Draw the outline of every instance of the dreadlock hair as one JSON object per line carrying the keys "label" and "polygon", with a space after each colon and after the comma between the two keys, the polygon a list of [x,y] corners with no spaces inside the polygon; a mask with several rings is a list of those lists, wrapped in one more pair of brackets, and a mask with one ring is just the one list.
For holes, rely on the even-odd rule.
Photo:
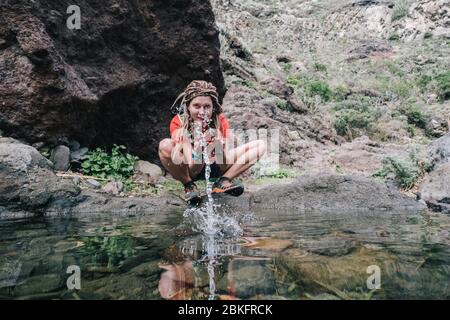
{"label": "dreadlock hair", "polygon": [[172,113],[178,114],[181,120],[183,129],[192,134],[193,126],[192,119],[189,113],[188,108],[189,105],[194,98],[201,96],[208,96],[212,99],[213,107],[212,117],[210,127],[216,129],[216,136],[221,137],[219,116],[222,112],[222,107],[219,102],[217,90],[215,86],[210,82],[199,80],[193,80],[176,99],[171,107]]}

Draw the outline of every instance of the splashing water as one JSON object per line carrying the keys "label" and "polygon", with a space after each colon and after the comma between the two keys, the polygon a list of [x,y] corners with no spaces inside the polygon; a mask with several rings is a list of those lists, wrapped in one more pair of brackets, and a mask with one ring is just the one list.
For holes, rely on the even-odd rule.
{"label": "splashing water", "polygon": [[184,213],[184,217],[191,221],[193,231],[202,233],[203,250],[204,254],[201,262],[207,262],[207,270],[209,277],[209,300],[216,299],[215,270],[215,266],[220,265],[221,249],[223,247],[224,239],[236,239],[242,235],[243,231],[236,218],[225,211],[221,204],[215,204],[212,195],[212,182],[210,181],[211,167],[211,163],[208,152],[208,148],[209,144],[206,137],[208,133],[212,138],[213,132],[209,125],[211,120],[204,117],[202,125],[194,125],[194,136],[200,138],[200,144],[205,165],[205,170],[206,192],[208,200],[205,206],[195,207],[187,209]]}

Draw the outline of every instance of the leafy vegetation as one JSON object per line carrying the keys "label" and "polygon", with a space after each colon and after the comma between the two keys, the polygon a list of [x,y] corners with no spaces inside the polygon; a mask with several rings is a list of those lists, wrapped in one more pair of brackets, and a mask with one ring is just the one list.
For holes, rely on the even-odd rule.
{"label": "leafy vegetation", "polygon": [[359,134],[358,130],[367,130],[371,128],[374,122],[381,116],[371,108],[367,100],[356,101],[358,100],[346,100],[335,105],[334,109],[336,110],[334,126],[339,135],[352,137]]}
{"label": "leafy vegetation", "polygon": [[127,181],[127,179],[133,175],[135,162],[139,159],[138,158],[122,151],[126,149],[126,146],[114,144],[110,154],[101,148],[97,148],[97,149],[88,153],[85,157],[81,166],[83,173],[89,175],[105,179],[123,181]]}
{"label": "leafy vegetation", "polygon": [[402,159],[395,157],[388,156],[383,159],[383,164],[382,168],[377,171],[372,175],[375,177],[385,179],[389,176],[392,176],[394,179],[403,189],[408,190],[413,188],[423,172],[421,162],[418,155],[418,148],[413,148],[410,150],[409,159]]}

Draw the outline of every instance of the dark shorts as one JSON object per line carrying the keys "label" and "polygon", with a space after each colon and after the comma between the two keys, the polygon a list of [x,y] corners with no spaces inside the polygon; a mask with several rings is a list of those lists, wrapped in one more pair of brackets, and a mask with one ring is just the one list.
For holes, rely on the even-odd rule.
{"label": "dark shorts", "polygon": [[[210,178],[218,178],[222,176],[222,173],[219,166],[215,163],[214,163],[210,165],[210,169],[211,167]],[[205,172],[206,164],[201,171],[192,181],[205,180]]]}

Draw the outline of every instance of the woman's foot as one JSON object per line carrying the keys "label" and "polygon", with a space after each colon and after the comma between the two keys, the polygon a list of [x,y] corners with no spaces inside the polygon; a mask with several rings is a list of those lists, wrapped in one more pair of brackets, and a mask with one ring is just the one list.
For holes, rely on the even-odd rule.
{"label": "woman's foot", "polygon": [[185,197],[185,201],[190,204],[198,204],[201,200],[200,194],[197,188],[197,187],[193,181],[187,182],[189,183],[184,184]]}
{"label": "woman's foot", "polygon": [[212,193],[226,193],[234,196],[238,196],[242,194],[244,191],[244,187],[242,183],[238,182],[232,182],[229,178],[222,176],[215,182],[212,189]]}

